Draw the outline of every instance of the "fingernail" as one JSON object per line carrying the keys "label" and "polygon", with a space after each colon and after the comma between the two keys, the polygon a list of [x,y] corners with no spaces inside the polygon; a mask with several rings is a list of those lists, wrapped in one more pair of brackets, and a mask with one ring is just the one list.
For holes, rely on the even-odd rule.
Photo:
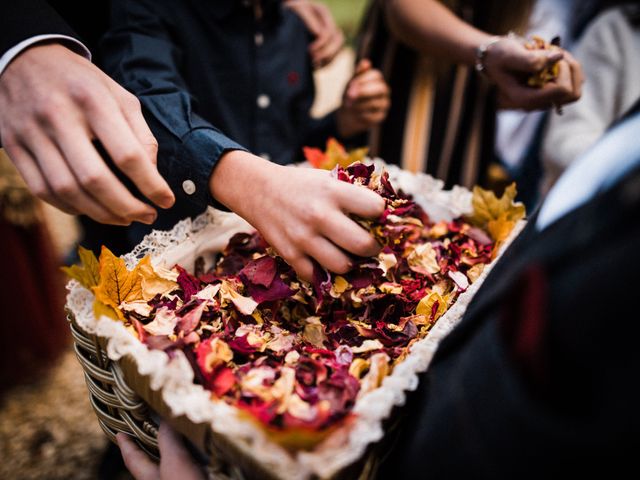
{"label": "fingernail", "polygon": [[168,195],[164,197],[163,197],[161,201],[160,202],[160,206],[163,208],[167,209],[173,206],[175,202],[175,196],[173,195]]}
{"label": "fingernail", "polygon": [[157,217],[157,213],[153,212],[155,213],[146,214],[142,215],[140,219],[141,222],[146,224],[150,224],[154,223]]}

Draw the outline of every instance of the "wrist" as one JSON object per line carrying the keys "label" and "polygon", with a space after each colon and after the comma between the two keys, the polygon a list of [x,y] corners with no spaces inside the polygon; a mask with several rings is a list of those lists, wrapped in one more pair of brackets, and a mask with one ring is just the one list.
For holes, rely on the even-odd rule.
{"label": "wrist", "polygon": [[504,39],[506,37],[498,36],[492,36],[486,39],[475,48],[474,67],[477,72],[483,73],[487,74],[486,60],[490,50],[493,46]]}
{"label": "wrist", "polygon": [[246,218],[246,214],[252,210],[251,204],[253,197],[260,197],[258,190],[267,186],[269,179],[278,174],[277,170],[281,167],[243,150],[232,150],[223,154],[218,161],[209,180],[209,189],[212,196],[229,209]]}

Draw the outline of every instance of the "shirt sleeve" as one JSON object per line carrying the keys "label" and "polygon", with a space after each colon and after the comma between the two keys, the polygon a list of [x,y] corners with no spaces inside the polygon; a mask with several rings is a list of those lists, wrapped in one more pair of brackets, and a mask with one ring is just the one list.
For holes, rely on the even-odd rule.
{"label": "shirt sleeve", "polygon": [[220,157],[227,151],[245,149],[197,114],[194,110],[195,104],[181,75],[179,68],[181,53],[179,46],[172,41],[167,25],[168,19],[161,16],[152,2],[113,1],[111,14],[112,27],[103,40],[101,48],[105,70],[117,81],[140,99],[145,116],[159,144],[158,169],[176,194],[177,202],[193,209],[194,214],[201,212],[208,204],[216,204],[209,191],[209,179]]}

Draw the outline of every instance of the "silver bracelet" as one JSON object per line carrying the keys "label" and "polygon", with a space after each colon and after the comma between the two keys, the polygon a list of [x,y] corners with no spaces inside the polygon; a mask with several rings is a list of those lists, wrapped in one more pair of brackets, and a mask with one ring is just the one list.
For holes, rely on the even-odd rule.
{"label": "silver bracelet", "polygon": [[476,48],[475,69],[478,72],[484,72],[486,69],[485,62],[488,51],[490,47],[504,38],[506,38],[502,36],[492,36],[488,41],[481,45]]}

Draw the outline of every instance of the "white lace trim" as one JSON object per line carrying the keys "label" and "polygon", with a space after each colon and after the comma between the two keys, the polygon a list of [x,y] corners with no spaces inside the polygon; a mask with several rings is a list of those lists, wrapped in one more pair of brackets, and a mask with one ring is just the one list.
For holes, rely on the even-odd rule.
{"label": "white lace trim", "polygon": [[[241,418],[237,409],[221,401],[212,400],[209,393],[200,386],[193,383],[193,372],[187,360],[180,351],[171,362],[164,352],[149,349],[135,338],[121,323],[105,317],[96,319],[93,313],[93,294],[72,280],[68,285],[67,305],[81,329],[108,339],[107,354],[114,361],[128,354],[134,359],[140,374],[149,376],[152,390],[161,390],[163,399],[175,415],[184,415],[195,423],[209,423],[214,431],[225,436],[246,454],[255,458],[281,479],[302,480],[314,476],[329,477],[360,458],[370,444],[380,440],[384,434],[382,423],[391,413],[394,407],[405,404],[406,391],[414,391],[418,385],[418,375],[427,369],[439,343],[459,322],[472,298],[495,262],[485,268],[482,274],[438,321],[425,338],[415,343],[406,359],[395,367],[391,375],[385,378],[381,387],[359,398],[354,408],[355,420],[347,427],[336,431],[312,451],[292,454],[268,439],[264,431],[256,425]],[[181,221],[171,231],[153,231],[130,253],[124,257],[130,269],[142,256],[151,255],[154,264],[190,266],[198,255],[207,255],[210,263],[213,256],[210,252],[220,251],[232,235],[241,231],[251,231],[251,226],[234,214],[210,209],[194,220],[188,219]],[[384,165],[389,172],[393,185],[413,194],[417,202],[425,208],[432,219],[451,219],[471,210],[471,193],[461,186],[445,192],[441,182],[425,174],[411,174],[393,166]],[[523,220],[517,226],[502,251],[525,225]],[[383,165],[382,160],[375,160],[376,165]]]}

